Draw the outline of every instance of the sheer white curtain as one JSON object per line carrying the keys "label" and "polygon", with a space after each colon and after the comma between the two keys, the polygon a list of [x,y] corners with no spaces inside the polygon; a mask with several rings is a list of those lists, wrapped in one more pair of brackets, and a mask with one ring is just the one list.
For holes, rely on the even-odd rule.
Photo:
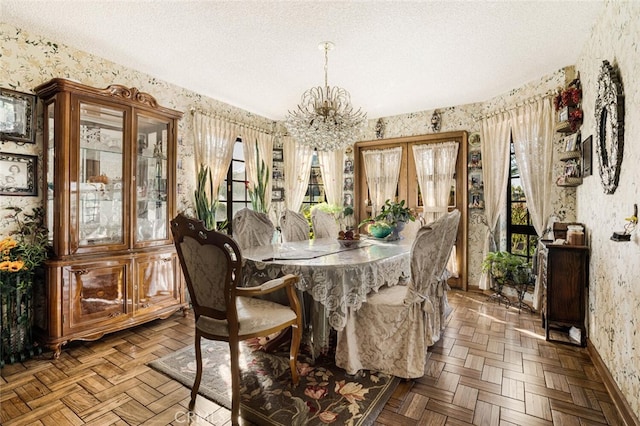
{"label": "sheer white curtain", "polygon": [[[553,167],[553,154],[554,116],[551,98],[547,97],[518,107],[510,112],[515,155],[527,204],[533,225],[538,235],[542,237],[552,211],[551,200],[551,191],[554,184],[552,175]],[[536,282],[533,301],[535,309],[539,309],[541,292],[540,287]]]}
{"label": "sheer white curtain", "polygon": [[364,169],[371,199],[372,211],[372,217],[377,215],[378,211],[387,199],[392,199],[395,197],[399,176],[402,154],[402,147],[396,147],[394,148],[371,150],[363,150],[362,153],[364,161]]}
{"label": "sheer white curtain", "polygon": [[284,172],[285,208],[297,212],[300,210],[309,182],[313,148],[298,143],[291,137],[287,136],[282,138],[283,142],[284,168]]}
{"label": "sheer white curtain", "polygon": [[[502,207],[505,203],[507,182],[510,169],[510,129],[508,115],[503,112],[481,120],[481,151],[483,163],[483,174],[486,224],[488,228],[483,253],[483,258],[490,252],[496,250],[494,235],[495,230]],[[479,288],[484,290],[491,288],[491,279],[487,272],[480,277]]]}
{"label": "sheer white curtain", "polygon": [[250,189],[257,185],[258,179],[258,167],[261,166],[257,163],[256,150],[257,143],[260,160],[260,165],[263,160],[268,170],[264,178],[265,190],[265,195],[264,206],[267,213],[270,207],[272,190],[271,183],[273,144],[273,137],[263,131],[251,128],[243,128],[241,130],[241,134],[243,145],[243,150],[248,183]]}
{"label": "sheer white curtain", "polygon": [[423,216],[427,223],[434,221],[446,213],[448,209],[450,194],[456,166],[459,142],[451,141],[442,143],[413,145],[413,151],[418,177],[418,183],[422,196],[424,212]]}
{"label": "sheer white curtain", "polygon": [[228,169],[232,159],[234,142],[238,134],[238,130],[237,126],[227,121],[211,117],[196,111],[193,114],[193,124],[196,173],[198,173],[201,165],[208,166],[211,171],[212,182],[212,186],[216,192],[215,194],[209,194],[210,199],[218,199],[218,188],[226,176]]}
{"label": "sheer white curtain", "polygon": [[552,103],[550,98],[545,98],[535,102],[521,106],[510,112],[515,155],[529,212],[535,229],[538,235],[542,235],[548,219],[552,212],[550,204],[551,191],[554,185],[552,176],[553,166],[553,151],[554,119]]}
{"label": "sheer white curtain", "polygon": [[318,156],[327,202],[338,206],[342,206],[342,192],[344,184],[344,150],[337,150],[335,151],[318,151]]}
{"label": "sheer white curtain", "polygon": [[[431,223],[447,213],[448,209],[451,188],[455,183],[454,178],[459,147],[459,143],[454,141],[431,144],[419,144],[413,145],[413,151],[419,186],[422,195],[423,205],[423,217],[426,223]],[[453,245],[446,268],[453,276],[457,277],[459,272],[457,262],[456,246]]]}

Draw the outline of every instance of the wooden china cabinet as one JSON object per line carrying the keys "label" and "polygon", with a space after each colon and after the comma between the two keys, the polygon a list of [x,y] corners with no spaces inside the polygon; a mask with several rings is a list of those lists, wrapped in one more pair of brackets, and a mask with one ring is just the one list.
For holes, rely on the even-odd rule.
{"label": "wooden china cabinet", "polygon": [[35,316],[36,333],[42,344],[54,350],[54,357],[59,356],[62,345],[76,339],[89,340],[157,318],[165,318],[186,305],[180,267],[171,238],[168,221],[176,215],[175,186],[177,123],[183,113],[159,106],[152,96],[124,86],[112,85],[104,89],[93,88],[66,79],[54,79],[35,88],[35,92],[44,102],[44,165],[47,223],[54,255],[46,264],[46,286],[36,296],[37,312]]}

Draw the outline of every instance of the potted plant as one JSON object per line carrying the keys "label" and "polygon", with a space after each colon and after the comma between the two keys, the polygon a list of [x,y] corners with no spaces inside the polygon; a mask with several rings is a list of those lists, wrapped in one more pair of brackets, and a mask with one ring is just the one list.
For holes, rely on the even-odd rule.
{"label": "potted plant", "polygon": [[36,284],[44,287],[44,271],[41,267],[49,255],[48,232],[45,223],[45,213],[43,208],[39,207],[34,208],[32,213],[26,213],[19,207],[10,206],[5,208],[14,212],[4,217],[9,222],[13,222],[13,229],[9,235],[0,240],[0,311],[3,315],[0,319],[0,368],[6,362],[22,361],[36,353],[40,353],[40,348],[33,342],[32,331],[34,307],[34,293]]}
{"label": "potted plant", "polygon": [[525,259],[505,251],[489,252],[482,263],[482,272],[489,272],[495,283],[494,291],[501,295],[502,287],[507,284],[517,285],[527,283],[529,279],[530,271],[529,266]]}
{"label": "potted plant", "polygon": [[380,213],[374,217],[361,222],[360,227],[364,224],[369,224],[369,232],[373,235],[379,238],[383,238],[392,233],[390,240],[400,239],[399,234],[404,228],[406,222],[411,221],[415,221],[415,215],[409,207],[405,206],[405,199],[398,202],[387,199],[381,209]]}
{"label": "potted plant", "polygon": [[[196,189],[194,192],[196,217],[204,222],[205,228],[212,230],[216,229],[215,215],[217,206],[217,201],[214,196],[215,195],[212,182],[211,171],[209,167],[201,164],[198,172]],[[210,195],[212,199],[208,199]]]}

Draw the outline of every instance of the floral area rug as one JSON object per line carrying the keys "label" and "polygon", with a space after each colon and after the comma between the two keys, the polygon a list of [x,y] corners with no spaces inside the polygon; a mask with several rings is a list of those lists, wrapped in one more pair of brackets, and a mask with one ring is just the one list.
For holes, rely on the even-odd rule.
{"label": "floral area rug", "polygon": [[[261,350],[258,342],[240,343],[241,353],[241,417],[258,425],[324,425],[328,424],[361,426],[372,425],[399,382],[399,378],[381,373],[367,371],[356,376],[351,376],[335,365],[329,356],[312,363],[304,354],[298,357],[298,369],[301,379],[297,387],[292,386],[287,352],[267,353]],[[231,391],[229,348],[226,342],[209,341],[202,339],[203,375],[199,393],[221,405],[230,409]],[[190,346],[150,363],[151,367],[191,388],[195,377],[196,364],[194,347]]]}

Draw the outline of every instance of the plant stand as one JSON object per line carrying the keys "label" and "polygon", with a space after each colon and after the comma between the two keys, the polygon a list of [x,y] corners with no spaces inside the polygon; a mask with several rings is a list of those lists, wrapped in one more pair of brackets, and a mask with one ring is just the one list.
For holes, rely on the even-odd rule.
{"label": "plant stand", "polygon": [[493,279],[494,285],[491,289],[495,292],[487,297],[487,301],[497,301],[499,306],[503,301],[508,309],[511,305],[511,301],[507,296],[502,293],[504,285],[504,283],[501,283]]}
{"label": "plant stand", "polygon": [[524,283],[517,284],[513,285],[517,292],[518,300],[514,307],[518,307],[518,311],[520,314],[522,309],[530,313],[534,313],[534,309],[528,304],[523,301],[525,293],[526,293],[529,287],[532,283],[529,281]]}
{"label": "plant stand", "polygon": [[33,297],[33,272],[6,272],[2,271],[0,275],[0,368],[7,363],[21,362],[41,352],[41,348],[35,345],[32,337],[33,307],[32,303]]}

